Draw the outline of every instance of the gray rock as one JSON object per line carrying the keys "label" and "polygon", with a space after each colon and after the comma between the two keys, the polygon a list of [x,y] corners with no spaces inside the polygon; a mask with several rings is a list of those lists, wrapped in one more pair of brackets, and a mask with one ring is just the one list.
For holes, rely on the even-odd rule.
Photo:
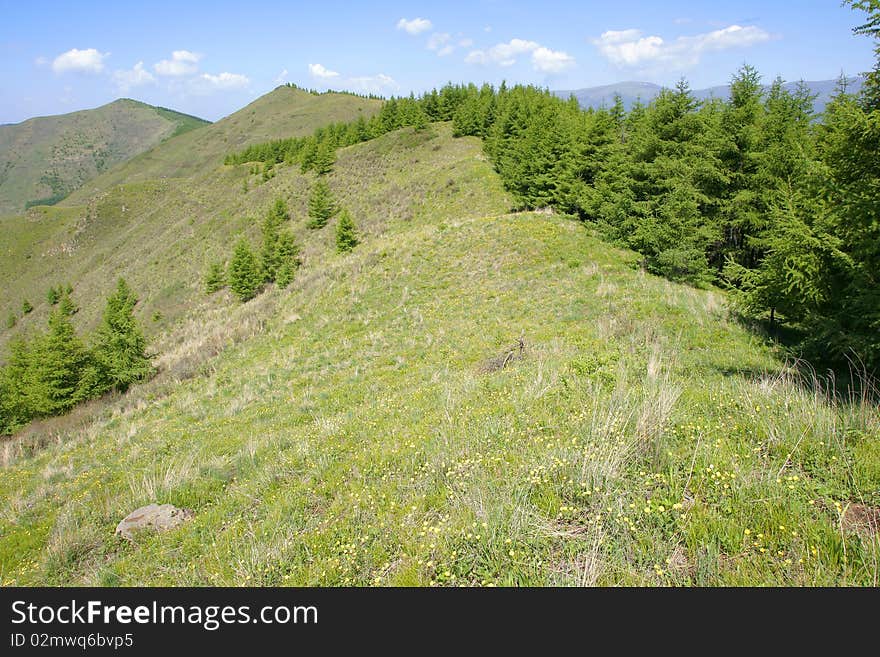
{"label": "gray rock", "polygon": [[174,529],[193,517],[193,511],[186,509],[180,509],[170,504],[159,505],[154,503],[139,508],[129,514],[116,527],[115,534],[120,536],[130,541],[134,539],[135,534],[143,530],[151,530],[161,532]]}

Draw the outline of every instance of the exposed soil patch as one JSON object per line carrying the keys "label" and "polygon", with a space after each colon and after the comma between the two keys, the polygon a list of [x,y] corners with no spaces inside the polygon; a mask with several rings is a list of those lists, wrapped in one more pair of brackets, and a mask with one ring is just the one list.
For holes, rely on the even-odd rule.
{"label": "exposed soil patch", "polygon": [[844,530],[857,533],[864,536],[868,536],[880,534],[880,508],[857,503],[850,503],[845,508],[841,517],[841,525]]}
{"label": "exposed soil patch", "polygon": [[503,353],[498,356],[489,359],[482,364],[479,371],[483,373],[492,373],[503,369],[518,360],[522,360],[525,356],[525,344],[522,336],[517,341]]}

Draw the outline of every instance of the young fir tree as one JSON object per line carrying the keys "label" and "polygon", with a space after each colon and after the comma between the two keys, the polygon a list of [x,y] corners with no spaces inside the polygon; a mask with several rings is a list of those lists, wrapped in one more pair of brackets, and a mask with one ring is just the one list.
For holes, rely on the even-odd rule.
{"label": "young fir tree", "polygon": [[263,243],[261,253],[261,270],[263,277],[263,281],[268,283],[275,281],[281,262],[279,251],[279,233],[281,225],[289,218],[287,205],[280,197],[266,214],[262,226]]}
{"label": "young fir tree", "polygon": [[281,230],[278,241],[278,254],[280,263],[276,278],[276,283],[278,287],[284,289],[292,282],[296,271],[300,265],[300,261],[298,257],[299,249],[290,230]]}
{"label": "young fir tree", "polygon": [[5,365],[0,368],[0,388],[3,392],[0,396],[0,434],[10,434],[36,416],[34,406],[33,363],[31,345],[19,337],[11,342],[9,348],[9,356]]}
{"label": "young fir tree", "polygon": [[207,273],[205,277],[205,287],[208,294],[212,294],[226,286],[226,269],[223,261],[213,261],[210,265]]}
{"label": "young fir tree", "polygon": [[351,251],[359,242],[357,235],[356,227],[352,218],[347,209],[343,209],[340,213],[337,225],[336,236],[336,242],[337,252],[342,253]]}
{"label": "young fir tree", "polygon": [[761,77],[755,68],[745,64],[731,80],[730,100],[723,106],[719,119],[719,157],[724,176],[719,215],[722,232],[722,239],[715,250],[713,264],[719,269],[729,260],[749,268],[755,267],[763,255],[759,242],[766,232],[768,215],[764,192],[765,182],[758,176],[764,148],[763,132],[766,112],[762,99]]}
{"label": "young fir tree", "polygon": [[47,332],[36,339],[31,347],[27,377],[27,388],[28,405],[34,417],[54,415],[68,411],[79,399],[77,395],[84,372],[89,363],[89,354],[76,333],[69,315],[64,313],[59,307],[50,313]]}
{"label": "young fir tree", "polygon": [[[92,352],[100,383],[100,388],[124,392],[133,382],[145,379],[152,373],[152,365],[146,351],[146,339],[140,326],[133,314],[134,308],[138,300],[123,278],[119,278],[115,292],[108,298],[101,324],[96,333]],[[96,385],[90,383],[88,392],[80,392],[82,396],[91,395],[98,390]]]}
{"label": "young fir tree", "polygon": [[314,168],[316,162],[318,149],[318,143],[314,137],[307,137],[299,154],[301,166],[301,171],[304,173]]}
{"label": "young fir tree", "polygon": [[17,322],[17,317],[12,311],[7,315],[6,326],[7,329],[11,329],[15,327]]}
{"label": "young fir tree", "polygon": [[[738,290],[736,299],[742,310],[754,317],[769,317],[771,325],[775,323],[778,311],[791,321],[799,315],[798,304],[790,305],[789,300],[801,297],[801,292],[794,292],[798,284],[792,279],[791,295],[786,294],[786,277],[795,271],[786,264],[787,252],[794,258],[788,261],[789,265],[801,260],[810,230],[805,222],[806,215],[819,210],[809,198],[814,192],[806,190],[810,180],[821,173],[815,165],[815,150],[812,132],[812,108],[814,99],[805,88],[799,88],[794,94],[784,89],[782,80],[777,78],[772,84],[765,100],[756,165],[747,197],[753,210],[742,246],[748,249],[746,258],[732,245],[728,245],[723,273],[726,281]],[[733,216],[737,210],[727,210],[726,216]],[[726,203],[736,203],[736,196]]]}
{"label": "young fir tree", "polygon": [[336,157],[335,148],[330,139],[326,138],[320,142],[316,151],[313,168],[316,173],[320,176],[328,174],[332,171]]}
{"label": "young fir tree", "polygon": [[309,220],[306,225],[309,229],[318,229],[323,228],[334,215],[337,209],[329,186],[324,179],[319,179],[316,183],[309,198],[308,205]]}
{"label": "young fir tree", "polygon": [[58,303],[60,296],[60,290],[53,286],[48,289],[46,295],[46,299],[49,304],[54,306]]}
{"label": "young fir tree", "polygon": [[411,124],[416,130],[421,131],[427,129],[429,123],[429,119],[427,114],[420,103],[414,101],[410,119]]}
{"label": "young fir tree", "polygon": [[58,312],[68,317],[70,317],[77,313],[79,309],[74,302],[71,296],[72,292],[72,287],[68,286],[65,288],[58,288],[61,290],[57,306]]}
{"label": "young fir tree", "polygon": [[228,284],[233,293],[243,302],[250,300],[258,293],[263,281],[259,266],[249,244],[246,239],[241,239],[237,245],[230,263],[228,274]]}
{"label": "young fir tree", "polygon": [[26,299],[22,303],[21,309],[23,315],[28,314],[33,311],[33,307],[31,303]]}

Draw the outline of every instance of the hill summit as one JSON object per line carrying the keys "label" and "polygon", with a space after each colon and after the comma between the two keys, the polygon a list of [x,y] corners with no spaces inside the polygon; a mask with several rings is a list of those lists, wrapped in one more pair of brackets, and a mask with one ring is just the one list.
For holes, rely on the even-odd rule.
{"label": "hill summit", "polygon": [[131,99],[120,99],[95,109],[84,110],[62,115],[33,118],[18,124],[0,126],[0,215],[18,212],[38,204],[54,204],[95,176],[167,139],[208,124],[205,120],[160,107],[153,106]]}

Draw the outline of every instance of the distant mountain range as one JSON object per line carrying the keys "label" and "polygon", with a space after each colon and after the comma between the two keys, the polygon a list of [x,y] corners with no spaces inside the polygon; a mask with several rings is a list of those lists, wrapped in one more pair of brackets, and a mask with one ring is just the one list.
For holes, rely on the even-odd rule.
{"label": "distant mountain range", "polygon": [[149,149],[169,138],[208,124],[206,120],[129,99],[120,99],[97,108],[61,115],[35,118],[16,124],[0,125],[0,215],[15,213],[35,204],[53,204],[109,168]]}
{"label": "distant mountain range", "polygon": [[[583,108],[596,108],[613,106],[615,95],[620,95],[627,109],[631,108],[636,101],[647,103],[659,94],[663,87],[655,84],[644,82],[628,81],[609,85],[572,90],[552,91],[555,95],[567,99],[573,94]],[[833,95],[838,84],[836,80],[809,81],[805,83],[816,96],[815,107],[816,113],[821,113]],[[694,90],[693,94],[701,100],[713,97],[727,99],[731,90],[729,84],[704,89]],[[847,79],[849,92],[857,92],[861,88],[865,78],[858,76]],[[786,89],[792,90],[797,86],[798,82],[789,82],[784,85]]]}

